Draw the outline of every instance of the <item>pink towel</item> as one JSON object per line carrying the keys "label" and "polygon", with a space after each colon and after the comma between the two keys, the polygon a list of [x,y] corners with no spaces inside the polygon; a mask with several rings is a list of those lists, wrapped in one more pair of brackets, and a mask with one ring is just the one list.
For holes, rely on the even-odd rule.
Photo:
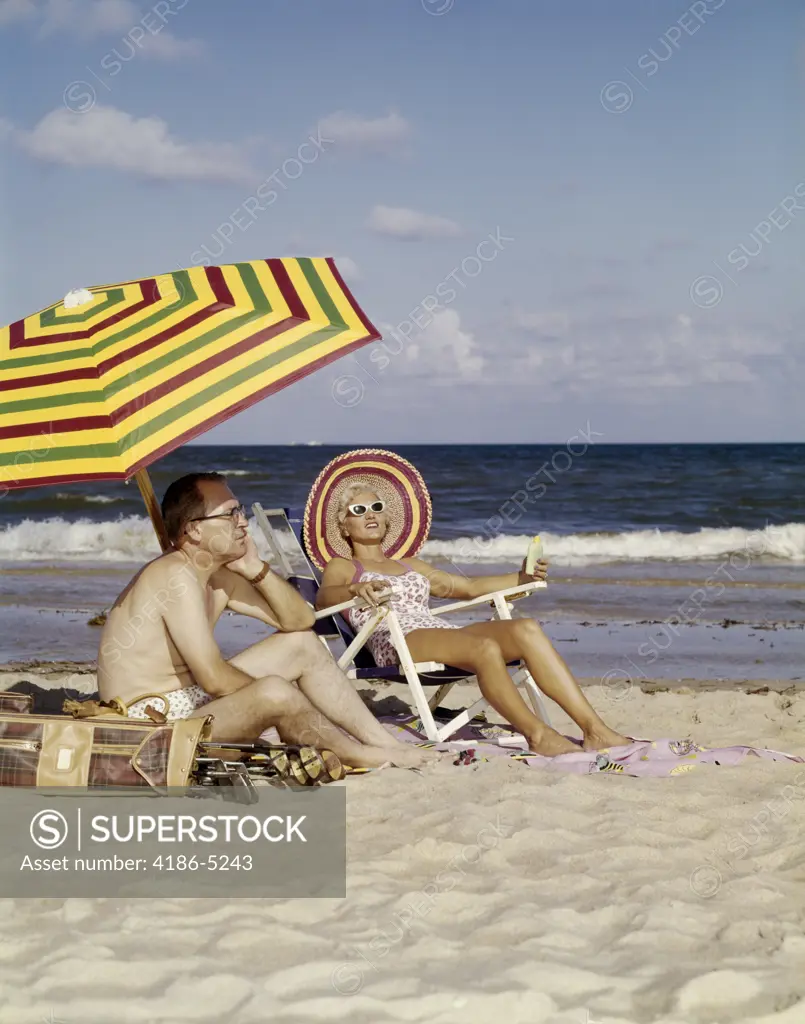
{"label": "pink towel", "polygon": [[[466,764],[499,756],[512,757],[530,766],[579,774],[590,774],[604,772],[635,776],[667,776],[685,774],[703,765],[730,766],[740,764],[747,756],[803,764],[805,759],[796,755],[750,746],[734,746],[708,749],[688,739],[636,740],[629,745],[596,752],[579,751],[550,758],[525,752],[525,744],[500,746],[499,737],[513,736],[513,730],[500,726],[468,725],[459,730],[449,741],[432,744],[435,749],[458,752],[457,764]],[[407,715],[382,718],[384,725],[400,739],[414,743],[428,743],[427,738],[420,732],[421,724],[417,718]],[[472,743],[472,755],[468,757],[468,743]]]}

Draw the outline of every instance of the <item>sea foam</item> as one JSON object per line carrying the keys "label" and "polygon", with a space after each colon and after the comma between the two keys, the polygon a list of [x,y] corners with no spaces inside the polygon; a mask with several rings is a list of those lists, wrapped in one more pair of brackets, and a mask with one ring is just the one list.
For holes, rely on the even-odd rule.
{"label": "sea foam", "polygon": [[[776,560],[791,563],[805,563],[805,524],[788,523],[755,530],[736,528],[704,528],[690,534],[673,531],[643,530],[560,535],[547,532],[542,534],[546,557],[555,565],[583,565],[613,562],[636,562],[655,561],[696,562],[722,559],[736,553],[747,555],[753,560]],[[8,561],[79,561],[142,562],[158,554],[159,546],[151,523],[146,517],[128,516],[112,521],[68,520],[58,517],[35,521],[28,519],[0,530],[0,559]],[[425,558],[444,559],[460,564],[483,562],[516,565],[524,556],[531,537],[522,535],[502,535],[495,537],[461,537],[449,540],[433,539],[426,543],[422,553]],[[268,553],[262,537],[252,523],[252,530],[262,554]]]}
{"label": "sea foam", "polygon": [[[752,530],[740,528],[705,528],[689,533],[659,529],[560,535],[545,532],[541,534],[546,558],[555,564],[576,565],[616,562],[669,561],[678,562],[695,562],[721,559],[735,553],[743,553],[754,559],[772,559],[794,562],[805,562],[805,524],[788,523]],[[520,562],[525,555],[531,536],[500,535],[492,538],[480,537],[428,541],[422,555],[453,560],[457,563],[472,562]]]}

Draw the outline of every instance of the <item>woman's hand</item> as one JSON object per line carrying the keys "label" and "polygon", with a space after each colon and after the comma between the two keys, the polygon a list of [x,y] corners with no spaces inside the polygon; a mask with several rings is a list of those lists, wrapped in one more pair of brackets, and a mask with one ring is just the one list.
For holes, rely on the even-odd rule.
{"label": "woman's hand", "polygon": [[371,581],[351,583],[348,587],[349,592],[355,597],[360,597],[374,607],[378,607],[380,603],[379,599],[379,595],[386,592],[390,589],[388,585],[378,580],[371,580]]}
{"label": "woman's hand", "polygon": [[526,560],[524,559],[518,578],[518,584],[524,584],[534,582],[540,582],[545,580],[547,576],[547,570],[548,564],[546,560],[541,560],[536,563],[533,575],[526,574]]}

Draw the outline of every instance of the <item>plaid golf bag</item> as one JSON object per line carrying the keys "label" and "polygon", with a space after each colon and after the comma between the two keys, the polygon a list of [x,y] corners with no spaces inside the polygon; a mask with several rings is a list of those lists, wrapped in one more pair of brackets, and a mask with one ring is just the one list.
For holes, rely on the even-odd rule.
{"label": "plaid golf bag", "polygon": [[253,783],[260,781],[274,785],[319,785],[344,778],[344,768],[332,752],[297,746],[250,743],[211,743],[212,716],[166,721],[163,715],[154,711],[152,721],[127,718],[127,706],[117,698],[109,702],[64,700],[64,715],[34,715],[31,695],[0,691],[0,786],[150,787],[155,790],[167,787],[225,786],[239,790],[238,799],[253,803],[257,798]]}
{"label": "plaid golf bag", "polygon": [[199,754],[199,744],[209,736],[210,718],[196,718],[161,724],[127,719],[117,714],[90,718],[74,718],[67,715],[37,715],[32,713],[33,699],[26,694],[0,693],[0,786],[159,787],[181,787],[189,785]]}

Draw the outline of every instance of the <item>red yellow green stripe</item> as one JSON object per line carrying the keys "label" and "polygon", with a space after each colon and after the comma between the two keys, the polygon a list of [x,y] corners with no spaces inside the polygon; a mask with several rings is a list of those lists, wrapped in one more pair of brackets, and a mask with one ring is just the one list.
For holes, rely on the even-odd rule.
{"label": "red yellow green stripe", "polygon": [[[218,267],[194,268],[169,275],[95,289],[96,295],[105,290],[107,299],[93,304],[77,332],[76,323],[52,307],[0,331],[0,467],[0,482],[8,486],[28,486],[70,479],[125,478],[171,448],[329,362],[379,336],[338,277],[332,261],[320,259],[271,259]],[[54,340],[53,326],[72,328]],[[146,297],[148,308],[136,300],[136,291]],[[30,351],[21,353],[15,339]],[[107,323],[113,307],[115,323]]]}

